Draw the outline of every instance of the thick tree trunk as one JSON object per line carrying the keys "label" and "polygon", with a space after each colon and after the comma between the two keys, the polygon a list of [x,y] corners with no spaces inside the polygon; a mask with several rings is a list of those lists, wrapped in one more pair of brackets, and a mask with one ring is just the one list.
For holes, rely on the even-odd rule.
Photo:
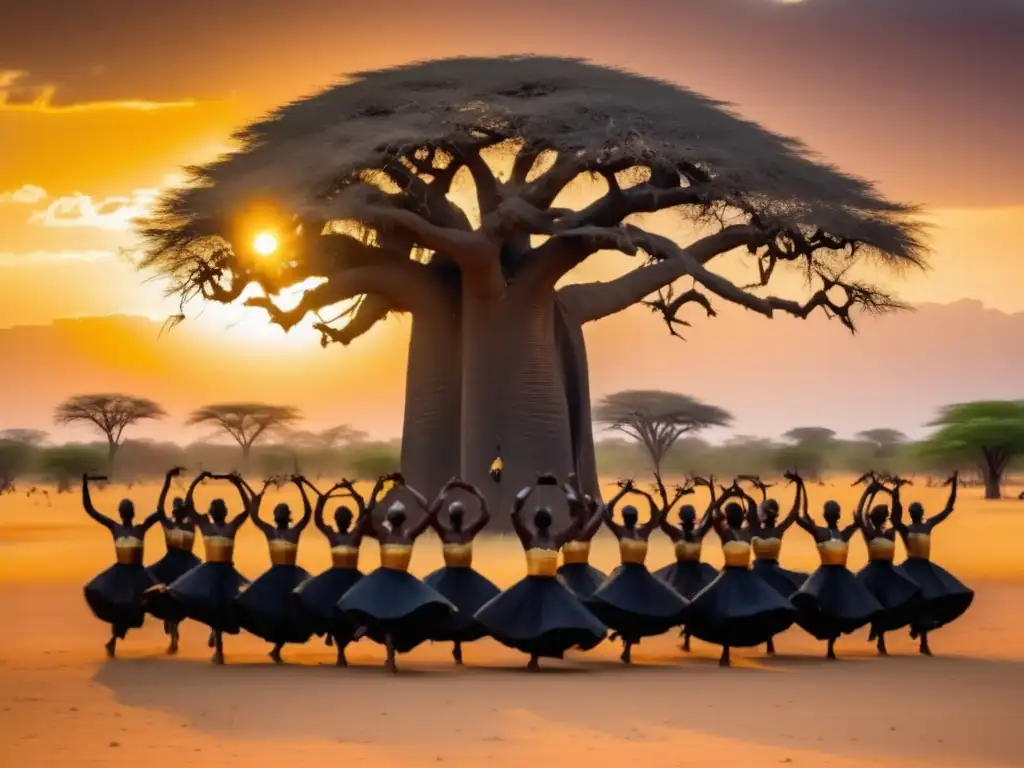
{"label": "thick tree trunk", "polygon": [[990,462],[986,461],[983,466],[983,476],[985,487],[985,500],[997,500],[1001,499],[1001,489],[1002,469]]}
{"label": "thick tree trunk", "polygon": [[[505,514],[519,488],[534,483],[539,472],[553,472],[563,479],[574,470],[570,416],[562,374],[562,362],[555,336],[555,305],[550,292],[531,291],[525,283],[514,283],[502,299],[487,299],[464,293],[462,313],[462,410],[461,475],[486,491],[496,514]],[[501,484],[495,485],[488,473],[499,443],[504,466]]]}
{"label": "thick tree trunk", "polygon": [[107,475],[111,482],[113,481],[114,475],[116,455],[119,445],[112,439],[108,438]]}
{"label": "thick tree trunk", "polygon": [[461,439],[461,349],[459,313],[455,307],[450,314],[421,314],[414,317],[409,349],[401,456],[402,471],[409,483],[429,498],[436,494],[448,479],[460,473]]}

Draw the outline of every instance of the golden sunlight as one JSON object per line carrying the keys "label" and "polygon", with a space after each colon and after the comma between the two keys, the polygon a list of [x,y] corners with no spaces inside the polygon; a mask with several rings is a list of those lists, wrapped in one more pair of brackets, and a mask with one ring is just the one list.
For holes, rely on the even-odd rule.
{"label": "golden sunlight", "polygon": [[278,249],[278,239],[272,232],[260,232],[255,237],[253,241],[253,247],[256,253],[262,256],[270,256]]}

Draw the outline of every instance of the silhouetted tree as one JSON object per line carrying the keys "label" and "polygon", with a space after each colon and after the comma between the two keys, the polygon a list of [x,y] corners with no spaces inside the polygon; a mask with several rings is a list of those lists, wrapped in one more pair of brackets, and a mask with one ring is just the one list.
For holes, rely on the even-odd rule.
{"label": "silhouetted tree", "polygon": [[946,406],[929,426],[937,427],[936,431],[918,447],[924,457],[971,463],[980,470],[984,479],[986,499],[1001,499],[1001,483],[1006,468],[1014,458],[1024,453],[1024,400],[1011,401],[982,401]]}
{"label": "silhouetted tree", "polygon": [[301,412],[294,407],[273,405],[262,403],[224,403],[204,406],[194,411],[187,420],[188,425],[212,425],[228,434],[241,448],[241,469],[247,468],[251,448],[255,442],[276,430],[288,427],[301,418]]}
{"label": "silhouetted tree", "polygon": [[42,430],[23,428],[15,428],[13,429],[0,430],[0,440],[6,440],[26,444],[32,446],[37,446],[48,440],[48,433]]}
{"label": "silhouetted tree", "polygon": [[835,431],[822,427],[796,427],[784,433],[782,437],[789,444],[780,446],[776,454],[775,467],[780,472],[796,469],[810,479],[820,480],[826,461],[827,455],[835,443]]}
{"label": "silhouetted tree", "polygon": [[[238,150],[191,172],[191,184],[164,193],[141,231],[147,252],[141,264],[168,277],[184,303],[193,298],[232,303],[253,283],[265,294],[246,300],[287,330],[312,313],[324,342],[350,343],[393,312],[411,313],[413,320],[408,361],[401,465],[410,482],[429,495],[455,474],[490,490],[500,505],[542,470],[564,475],[576,467],[588,492],[598,495],[583,326],[644,302],[673,330],[685,323],[680,310],[692,304],[713,315],[708,293],[771,318],[775,311],[803,318],[818,309],[853,329],[855,308],[877,313],[901,306],[882,290],[850,278],[850,268],[866,256],[875,265],[922,266],[914,208],[883,199],[871,185],[819,161],[801,144],[739,118],[718,103],[672,84],[575,60],[516,56],[442,60],[353,75],[345,83],[280,109],[237,133]],[[565,277],[599,250],[634,255],[635,270],[608,282],[574,283]],[[678,218],[702,225],[700,235],[686,244],[640,227],[637,215],[672,210]],[[760,291],[783,262],[801,267],[811,288],[802,298],[780,298]],[[725,253],[743,249],[758,272],[757,286],[740,286],[717,269]],[[277,235],[278,253],[261,257],[254,246],[256,232],[270,229]],[[505,478],[499,487],[487,479],[497,443],[504,453]],[[275,302],[283,290],[312,282],[290,310]],[[566,192],[577,178],[593,180],[589,204]],[[327,314],[347,301],[346,311]]]}
{"label": "silhouetted tree", "polygon": [[116,455],[126,428],[142,420],[160,419],[167,415],[164,409],[154,401],[144,398],[114,393],[105,393],[75,396],[66,400],[57,407],[54,417],[56,423],[65,425],[78,422],[85,422],[93,425],[103,433],[108,443],[107,475],[113,478]]}
{"label": "silhouetted tree", "polygon": [[859,432],[855,435],[859,440],[869,444],[872,450],[869,462],[874,469],[889,469],[889,464],[902,447],[906,445],[909,439],[903,432],[890,428],[875,428]]}
{"label": "silhouetted tree", "polygon": [[602,399],[595,408],[595,420],[614,430],[621,432],[642,445],[656,474],[660,476],[664,458],[683,434],[694,433],[712,426],[725,426],[732,422],[732,416],[723,409],[703,403],[687,395],[655,390],[628,390],[609,395]]}
{"label": "silhouetted tree", "polygon": [[55,483],[59,493],[70,492],[73,484],[85,473],[94,474],[101,471],[106,462],[102,450],[92,446],[77,444],[68,444],[41,449],[40,468],[45,478]]}
{"label": "silhouetted tree", "polygon": [[319,431],[297,430],[291,430],[282,436],[291,444],[304,447],[325,448],[333,448],[339,445],[362,442],[368,438],[368,434],[364,431],[347,424],[342,424]]}

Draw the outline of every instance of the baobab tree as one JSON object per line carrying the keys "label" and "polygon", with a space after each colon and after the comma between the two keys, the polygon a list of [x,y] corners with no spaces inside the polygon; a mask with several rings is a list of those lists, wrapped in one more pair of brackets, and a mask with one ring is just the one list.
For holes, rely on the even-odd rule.
{"label": "baobab tree", "polygon": [[204,406],[192,412],[187,421],[188,426],[209,425],[214,426],[225,432],[239,445],[241,452],[241,469],[247,468],[252,446],[261,438],[293,424],[301,418],[301,412],[294,407],[273,405],[261,403],[223,403]]}
{"label": "baobab tree", "polygon": [[662,461],[683,434],[691,434],[712,426],[727,426],[732,420],[731,414],[722,409],[699,401],[689,396],[677,393],[654,390],[628,390],[609,395],[602,399],[594,409],[595,420],[611,429],[621,432],[639,443],[647,454],[654,472],[660,477]]}
{"label": "baobab tree", "polygon": [[75,396],[64,401],[55,409],[54,420],[57,424],[66,425],[78,422],[90,423],[103,433],[108,445],[107,472],[109,477],[113,478],[116,455],[121,444],[125,428],[144,420],[160,419],[167,415],[164,409],[154,401],[144,398],[115,393],[105,393]]}
{"label": "baobab tree", "polygon": [[[576,60],[525,56],[442,60],[352,75],[344,83],[286,106],[236,133],[237,150],[192,172],[187,186],[165,191],[140,231],[146,245],[142,266],[169,277],[184,306],[193,297],[222,303],[243,299],[287,331],[312,312],[324,343],[350,344],[392,313],[411,314],[401,468],[413,483],[430,493],[455,474],[486,487],[496,444],[500,443],[506,468],[499,501],[544,470],[564,474],[575,468],[589,493],[598,494],[583,327],[645,301],[674,331],[691,303],[713,315],[711,295],[771,318],[776,311],[803,318],[818,309],[854,329],[854,311],[881,312],[900,307],[886,292],[850,276],[850,268],[865,258],[877,265],[923,266],[913,208],[883,199],[870,184],[816,161],[800,142],[776,135],[732,114],[723,105],[675,85]],[[636,269],[609,282],[573,283],[570,273],[599,250],[631,256]],[[808,280],[807,296],[785,299],[764,291],[779,264],[799,265]],[[757,273],[756,285],[742,286],[716,271],[721,255],[743,249]],[[665,211],[695,227],[693,241],[655,233],[642,216]],[[573,205],[577,178],[585,182],[589,202]],[[287,288],[302,295],[286,310],[277,297]]]}

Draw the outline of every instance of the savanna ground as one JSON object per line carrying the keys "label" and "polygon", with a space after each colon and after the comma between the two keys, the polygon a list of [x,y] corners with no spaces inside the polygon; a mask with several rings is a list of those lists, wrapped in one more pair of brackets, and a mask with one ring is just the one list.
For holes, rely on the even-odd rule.
{"label": "savanna ground", "polygon": [[[494,768],[529,765],[645,766],[1011,766],[1024,764],[1016,725],[1024,700],[1024,567],[1019,548],[1024,531],[1024,501],[982,502],[979,489],[968,489],[933,545],[934,558],[977,590],[976,602],[964,619],[933,636],[934,658],[919,657],[906,634],[890,637],[890,659],[876,659],[865,630],[839,641],[840,662],[823,661],[823,647],[795,629],[778,638],[779,656],[767,660],[756,650],[736,652],[733,670],[717,668],[718,649],[698,643],[685,658],[674,635],[647,640],[635,650],[631,669],[619,664],[617,643],[553,663],[537,676],[521,672],[525,658],[486,639],[466,648],[466,668],[452,668],[448,646],[427,644],[400,659],[401,673],[393,678],[382,669],[383,651],[366,641],[350,647],[350,669],[333,668],[333,650],[316,641],[284,650],[288,666],[271,666],[263,643],[248,636],[227,639],[228,666],[210,666],[203,628],[186,623],[179,657],[164,657],[165,637],[156,621],[129,635],[115,661],[104,660],[105,627],[93,618],[82,600],[81,585],[111,562],[110,536],[81,512],[77,495],[52,496],[53,506],[20,495],[0,497],[0,737],[6,766],[260,765],[487,766]],[[475,567],[503,587],[523,574],[522,552],[512,537],[492,536],[477,542]],[[269,564],[262,536],[248,525],[239,536],[238,569],[252,579]],[[784,565],[813,570],[817,558],[808,536],[795,528],[785,542]],[[858,492],[840,478],[810,489],[813,512],[829,497],[838,499],[848,515]],[[328,549],[312,526],[304,540],[299,562],[314,573],[328,565]],[[427,535],[416,549],[411,570],[422,576],[442,563],[437,541]],[[614,540],[602,533],[595,542],[593,563],[609,571],[618,561]],[[920,499],[931,512],[941,508],[947,490],[913,487],[907,499]],[[672,558],[668,540],[655,535],[648,563],[658,567]],[[156,485],[131,490],[141,515],[156,500]],[[97,493],[98,508],[112,515],[121,487]],[[164,552],[160,532],[154,528],[149,537],[147,563]],[[705,546],[707,560],[718,566],[722,559],[713,533]],[[859,537],[850,551],[852,569],[866,560]],[[376,546],[364,546],[363,570],[377,565]],[[204,506],[214,490],[203,488],[198,502]],[[298,496],[280,495],[296,506]]]}

